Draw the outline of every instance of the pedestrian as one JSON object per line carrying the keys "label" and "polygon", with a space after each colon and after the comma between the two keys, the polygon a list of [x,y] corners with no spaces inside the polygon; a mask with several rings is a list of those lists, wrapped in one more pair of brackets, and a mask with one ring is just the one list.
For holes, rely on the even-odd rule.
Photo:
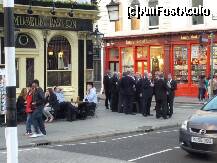
{"label": "pedestrian", "polygon": [[167,82],[168,90],[169,88],[167,96],[168,110],[168,114],[169,118],[171,118],[173,114],[173,107],[175,95],[175,91],[177,90],[177,84],[175,80],[174,81],[171,74],[168,74]]}
{"label": "pedestrian", "polygon": [[111,74],[109,71],[105,74],[103,81],[104,89],[105,97],[106,97],[105,101],[105,105],[106,109],[109,109],[109,106],[111,98],[111,82],[110,84],[111,80],[110,82]]}
{"label": "pedestrian", "polygon": [[43,113],[46,118],[45,122],[52,122],[54,120],[54,116],[50,113],[52,110],[53,108],[54,112],[59,109],[59,103],[57,99],[57,97],[54,92],[52,88],[48,88],[47,94],[45,107],[44,108]]}
{"label": "pedestrian", "polygon": [[[158,81],[160,72],[158,71],[156,71],[154,75],[154,80],[153,78],[154,86],[157,81]],[[156,109],[156,105],[154,109],[155,111]],[[155,97],[155,102],[156,100],[156,95]],[[155,91],[154,92],[155,94]]]}
{"label": "pedestrian", "polygon": [[162,118],[167,119],[167,112],[168,114],[167,107],[167,93],[168,89],[167,82],[165,81],[163,73],[160,73],[159,78],[155,83],[154,86],[155,86],[154,88],[156,103],[156,117],[157,119],[161,117],[164,117]]}
{"label": "pedestrian", "polygon": [[119,97],[118,102],[118,113],[123,113],[124,111],[123,112],[124,105],[123,101],[124,97],[124,91],[122,87],[121,88],[121,84],[122,80],[126,77],[126,72],[123,72],[122,76],[123,77],[119,79],[118,84]]}
{"label": "pedestrian", "polygon": [[144,94],[143,101],[144,102],[143,107],[143,116],[153,116],[153,114],[150,114],[151,103],[152,101],[153,94],[154,88],[154,84],[152,80],[152,74],[150,73],[145,74],[146,78],[145,76],[144,81],[143,94]]}
{"label": "pedestrian", "polygon": [[43,110],[45,103],[45,96],[43,90],[39,85],[39,81],[37,79],[33,81],[32,86],[34,89],[33,100],[33,104],[32,102],[33,107],[32,120],[35,132],[32,136],[29,137],[34,138],[46,135],[46,132],[43,119],[42,118],[43,114]]}
{"label": "pedestrian", "polygon": [[20,95],[19,95],[16,103],[17,111],[17,117],[18,121],[23,121],[23,116],[25,113],[25,104],[27,93],[27,89],[25,88],[24,87],[21,91]]}
{"label": "pedestrian", "polygon": [[111,108],[112,112],[117,112],[118,110],[118,100],[119,96],[118,98],[119,94],[118,85],[119,77],[117,72],[116,71],[113,75],[113,77],[111,79]]}
{"label": "pedestrian", "polygon": [[199,77],[198,92],[198,97],[199,101],[201,101],[205,100],[206,86],[205,77],[206,76],[202,75]]}
{"label": "pedestrian", "polygon": [[120,86],[123,92],[123,101],[125,115],[126,114],[136,115],[133,112],[133,100],[135,93],[136,89],[135,84],[135,80],[130,71],[127,71],[126,75],[121,81]]}
{"label": "pedestrian", "polygon": [[143,93],[144,79],[145,78],[140,75],[140,78],[137,80],[136,85],[136,92],[137,100],[139,108],[139,113],[142,113],[143,107],[144,102],[143,101],[144,94]]}
{"label": "pedestrian", "polygon": [[28,136],[32,135],[32,131],[31,127],[32,123],[32,110],[33,112],[32,107],[32,102],[34,91],[34,90],[31,85],[28,87],[28,92],[26,98],[26,107],[25,111],[27,116],[26,123],[26,131],[25,135]]}
{"label": "pedestrian", "polygon": [[216,96],[217,94],[217,72],[214,76],[213,81],[213,95]]}

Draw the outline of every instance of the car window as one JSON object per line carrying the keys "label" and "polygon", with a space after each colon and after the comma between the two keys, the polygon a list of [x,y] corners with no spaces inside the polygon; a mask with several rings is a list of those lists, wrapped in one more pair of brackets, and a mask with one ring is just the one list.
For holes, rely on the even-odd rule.
{"label": "car window", "polygon": [[204,106],[202,109],[202,110],[207,111],[217,111],[217,96],[215,97],[205,105]]}

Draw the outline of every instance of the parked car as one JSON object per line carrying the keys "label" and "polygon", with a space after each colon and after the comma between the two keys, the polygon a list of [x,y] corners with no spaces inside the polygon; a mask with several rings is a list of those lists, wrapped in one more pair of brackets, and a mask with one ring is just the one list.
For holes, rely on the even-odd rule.
{"label": "parked car", "polygon": [[182,123],[180,130],[179,136],[179,140],[181,148],[191,154],[201,153],[204,154],[212,154],[216,155],[217,153],[217,96],[216,96],[208,102],[199,110],[187,120]]}

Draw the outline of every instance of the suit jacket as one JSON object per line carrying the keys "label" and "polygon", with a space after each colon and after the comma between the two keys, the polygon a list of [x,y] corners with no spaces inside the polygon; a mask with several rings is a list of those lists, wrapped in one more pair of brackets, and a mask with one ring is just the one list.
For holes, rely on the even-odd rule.
{"label": "suit jacket", "polygon": [[124,76],[126,77],[123,77],[120,83],[120,89],[122,89],[123,93],[123,95],[131,96],[135,95],[136,88],[135,84],[136,85],[135,81],[132,77],[128,76]]}
{"label": "suit jacket", "polygon": [[110,79],[108,75],[105,75],[103,81],[105,93],[109,93],[111,88],[111,83]]}
{"label": "suit jacket", "polygon": [[175,80],[173,80],[170,82],[171,88],[169,88],[168,95],[170,97],[174,98],[175,94],[175,90],[177,90],[177,84]]}
{"label": "suit jacket", "polygon": [[151,83],[152,83],[149,79],[145,78],[144,81],[143,94],[144,98],[149,98],[153,96],[153,93],[154,89],[155,88],[151,87]]}
{"label": "suit jacket", "polygon": [[111,79],[111,93],[112,95],[117,94],[118,96],[118,90],[119,92],[118,85],[119,79],[118,78],[113,76]]}
{"label": "suit jacket", "polygon": [[155,84],[154,88],[155,96],[156,100],[166,100],[167,98],[167,93],[169,90],[168,86],[167,85],[167,81],[163,79],[160,79],[156,81]]}

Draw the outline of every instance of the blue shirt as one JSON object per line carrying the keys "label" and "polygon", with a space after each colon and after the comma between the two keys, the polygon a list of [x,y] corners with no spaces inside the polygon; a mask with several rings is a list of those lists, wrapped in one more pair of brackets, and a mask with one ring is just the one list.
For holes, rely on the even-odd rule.
{"label": "blue shirt", "polygon": [[58,102],[60,103],[65,101],[64,95],[63,92],[55,92],[55,94],[57,97]]}
{"label": "blue shirt", "polygon": [[97,104],[97,98],[96,89],[95,88],[91,88],[88,94],[85,96],[83,101],[87,100],[88,102],[92,102],[96,104]]}

